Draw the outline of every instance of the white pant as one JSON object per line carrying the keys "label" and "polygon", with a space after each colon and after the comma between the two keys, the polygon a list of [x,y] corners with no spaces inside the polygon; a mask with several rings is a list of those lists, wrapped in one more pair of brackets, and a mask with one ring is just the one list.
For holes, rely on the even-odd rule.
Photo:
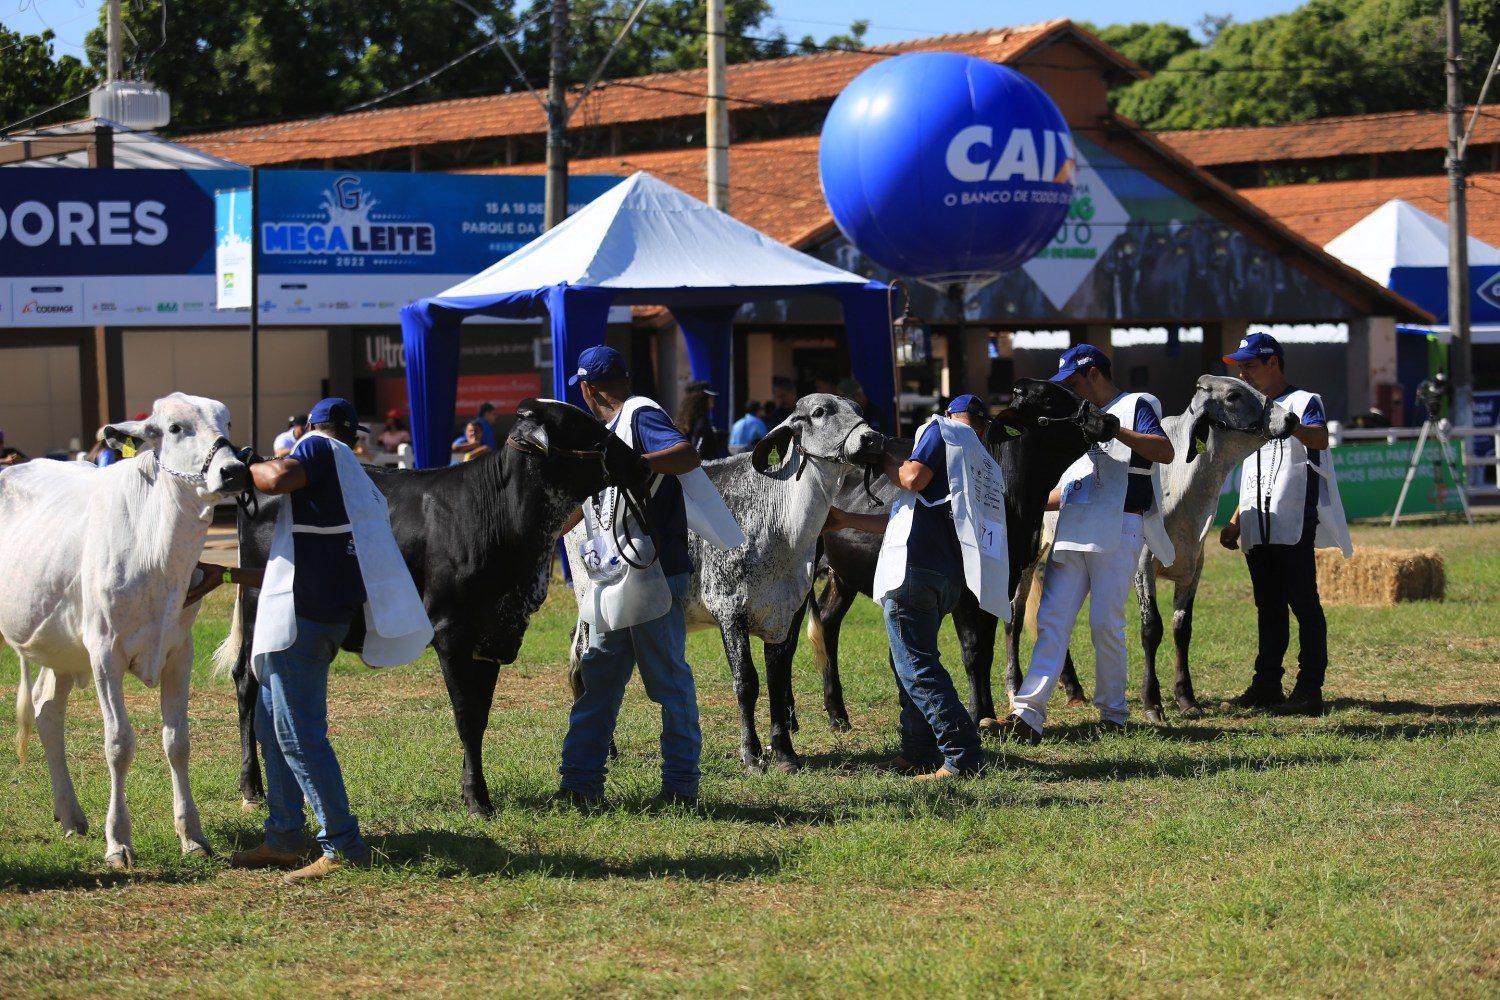
{"label": "white pant", "polygon": [[1127,668],[1124,609],[1143,544],[1141,516],[1126,513],[1123,520],[1121,544],[1108,553],[1051,550],[1037,616],[1038,635],[1028,670],[1012,702],[1013,712],[1040,732],[1044,725],[1047,705],[1059,678],[1073,627],[1086,596],[1092,596],[1090,623],[1096,658],[1095,699],[1102,720],[1124,724],[1129,714],[1126,696]]}

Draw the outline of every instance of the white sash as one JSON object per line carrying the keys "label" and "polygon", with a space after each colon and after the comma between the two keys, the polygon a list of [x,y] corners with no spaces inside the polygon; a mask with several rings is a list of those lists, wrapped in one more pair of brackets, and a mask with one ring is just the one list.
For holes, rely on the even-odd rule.
{"label": "white sash", "polygon": [[[1318,520],[1313,543],[1320,548],[1339,548],[1346,558],[1352,555],[1352,543],[1338,490],[1332,449],[1321,450],[1318,465],[1311,463],[1307,447],[1293,436],[1283,440],[1269,441],[1243,462],[1240,483],[1240,522],[1242,547],[1246,550],[1260,544],[1295,544],[1301,539],[1305,518],[1308,474],[1316,474],[1321,478],[1318,490]],[[1298,388],[1277,401],[1301,418],[1315,399],[1321,404],[1320,396]],[[1262,518],[1269,529],[1269,538],[1263,530]]]}
{"label": "white sash", "polygon": [[[1130,475],[1150,475],[1154,502],[1143,516],[1142,531],[1147,547],[1165,566],[1175,562],[1175,549],[1165,529],[1159,464],[1152,462],[1149,469],[1130,469],[1131,449],[1118,439],[1093,447],[1066,470],[1060,480],[1062,496],[1054,548],[1061,551],[1111,552],[1121,543],[1125,500]],[[1124,393],[1105,410],[1127,427],[1133,427],[1137,401],[1143,398],[1161,418],[1161,405],[1155,397],[1146,393]]]}
{"label": "white sash", "polygon": [[291,647],[297,636],[294,585],[296,567],[293,533],[324,533],[328,530],[351,531],[367,598],[364,607],[366,634],[361,657],[371,667],[399,666],[414,661],[431,642],[434,634],[424,606],[390,529],[387,502],[347,445],[329,437],[334,446],[335,464],[349,525],[331,529],[293,524],[290,498],[282,504],[277,520],[260,596],[252,645],[252,670],[259,679],[264,655]]}
{"label": "white sash", "polygon": [[[965,586],[978,598],[980,606],[1008,623],[1011,617],[1008,578],[1009,565],[1002,471],[971,428],[945,417],[935,416],[946,447],[946,469],[949,481],[949,494],[945,501],[930,504],[913,491],[902,490],[893,506],[878,558],[872,595],[877,602],[905,581],[908,562],[907,547],[916,503],[937,507],[943,502],[952,503],[953,522],[962,553]],[[926,425],[915,436],[920,441]]]}

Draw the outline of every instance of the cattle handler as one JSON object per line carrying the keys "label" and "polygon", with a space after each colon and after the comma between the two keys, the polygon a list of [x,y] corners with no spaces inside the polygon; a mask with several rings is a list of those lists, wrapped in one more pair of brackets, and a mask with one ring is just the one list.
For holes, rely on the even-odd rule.
{"label": "cattle handler", "polygon": [[[579,613],[590,626],[590,642],[580,658],[582,690],[572,706],[562,752],[558,800],[588,811],[602,805],[608,753],[629,677],[638,668],[648,697],[661,707],[661,805],[697,807],[700,781],[701,734],[694,676],[685,656],[685,606],[692,570],[687,534],[689,522],[700,536],[725,549],[744,543],[744,536],[700,467],[699,454],[656,402],[630,392],[629,373],[620,352],[603,345],[584,350],[569,385],[578,385],[588,407],[618,437],[645,459],[655,474],[647,508],[655,543],[631,533],[626,501],[617,487],[590,501],[564,526],[564,534],[584,519],[590,533],[581,553],[591,581]],[[631,556],[636,565],[626,566],[618,547],[622,539]]]}
{"label": "cattle handler", "polygon": [[[1238,349],[1223,358],[1226,364],[1238,364],[1238,376],[1297,416],[1300,422],[1289,439],[1269,441],[1243,463],[1238,508],[1220,534],[1221,543],[1230,550],[1243,546],[1252,584],[1258,622],[1258,650],[1251,684],[1235,703],[1241,707],[1267,710],[1276,715],[1322,715],[1322,692],[1328,659],[1327,626],[1317,587],[1315,547],[1338,547],[1347,558],[1353,551],[1333,471],[1325,413],[1320,396],[1287,383],[1284,348],[1269,334],[1254,333],[1241,340]],[[1283,660],[1290,642],[1289,607],[1299,626],[1298,674],[1290,697],[1282,692]]]}
{"label": "cattle handler", "polygon": [[[245,455],[256,489],[264,493],[290,495],[279,514],[266,570],[226,570],[221,581],[261,587],[251,663],[261,686],[254,728],[264,756],[267,814],[263,844],[231,855],[231,867],[295,869],[284,880],[290,884],[325,878],[347,864],[367,868],[371,855],[350,808],[341,769],[327,736],[327,683],[329,667],[357,614],[363,611],[367,630],[361,655],[370,666],[396,666],[417,659],[434,634],[390,527],[385,499],[363,471],[351,450],[360,428],[354,406],[341,398],[321,400],[308,414],[309,429],[287,458],[267,460]],[[319,858],[304,866],[304,798],[319,822]]]}
{"label": "cattle handler", "polygon": [[1107,412],[1117,424],[1112,441],[1094,446],[1066,471],[1047,506],[1059,511],[1055,540],[1048,560],[1037,617],[1037,636],[1029,669],[1012,700],[1013,714],[1002,723],[1002,736],[1024,743],[1040,743],[1048,704],[1064,663],[1070,635],[1085,598],[1091,598],[1090,624],[1096,657],[1096,701],[1102,732],[1124,731],[1129,713],[1126,697],[1127,666],[1124,609],[1143,544],[1165,565],[1172,565],[1176,554],[1164,527],[1158,465],[1173,462],[1175,452],[1161,425],[1161,403],[1151,394],[1122,392],[1113,384],[1110,359],[1094,345],[1078,344],[1061,355],[1058,371],[1050,378]]}
{"label": "cattle handler", "polygon": [[943,618],[953,610],[966,586],[975,594],[983,608],[1009,621],[1008,557],[1001,471],[981,442],[990,422],[984,401],[966,393],[951,400],[944,417],[935,417],[919,430],[910,459],[898,463],[888,455],[886,474],[902,490],[889,515],[847,513],[834,507],[825,530],[851,528],[884,534],[872,592],[882,606],[899,690],[901,753],[886,765],[921,782],[948,780],[977,773],[983,761],[980,734],[939,657],[938,637]]}

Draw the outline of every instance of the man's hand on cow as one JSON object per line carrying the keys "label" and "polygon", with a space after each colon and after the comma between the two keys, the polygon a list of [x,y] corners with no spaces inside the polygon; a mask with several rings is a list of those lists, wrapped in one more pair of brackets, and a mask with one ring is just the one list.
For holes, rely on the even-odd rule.
{"label": "man's hand on cow", "polygon": [[183,606],[187,607],[197,602],[221,585],[224,581],[225,569],[219,565],[201,562],[197,562],[195,569],[195,575],[201,574],[198,582],[191,585],[185,597]]}
{"label": "man's hand on cow", "polygon": [[1236,520],[1232,520],[1221,529],[1220,536],[1220,544],[1228,550],[1238,550],[1241,533],[1240,527]]}
{"label": "man's hand on cow", "polygon": [[256,464],[266,461],[264,457],[256,454],[250,445],[247,445],[235,452],[235,457],[247,467]]}
{"label": "man's hand on cow", "polygon": [[848,529],[861,531],[874,534],[884,534],[890,519],[887,514],[870,514],[849,512],[836,507],[831,507],[821,532],[824,533]]}

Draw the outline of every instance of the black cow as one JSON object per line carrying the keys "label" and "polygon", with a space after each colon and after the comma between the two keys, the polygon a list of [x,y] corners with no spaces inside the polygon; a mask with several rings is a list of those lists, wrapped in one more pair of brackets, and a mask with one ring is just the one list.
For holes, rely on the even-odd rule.
{"label": "black cow", "polygon": [[[563,524],[582,499],[616,483],[643,500],[650,467],[590,414],[566,403],[528,399],[517,410],[518,419],[502,447],[461,465],[431,470],[367,470],[387,499],[393,530],[435,630],[433,645],[438,655],[464,753],[461,794],[471,814],[487,816],[494,812],[482,768],[482,746],[500,666],[515,661],[530,617],[546,596],[552,552]],[[236,636],[253,636],[258,589],[243,588],[234,631],[222,652],[233,657],[242,741],[241,792],[247,804],[264,797],[252,725],[258,685],[248,668],[249,644]],[[240,516],[240,565],[264,566],[281,497],[261,496],[260,513],[252,522]],[[357,651],[363,643],[363,622],[359,619],[343,646]]]}
{"label": "black cow", "polygon": [[[1037,557],[1046,498],[1065,470],[1095,442],[1109,439],[1118,425],[1115,419],[1060,385],[1043,380],[1023,379],[1014,386],[1012,403],[997,414],[987,439],[1005,477],[1010,593]],[[849,529],[824,536],[829,574],[808,629],[824,678],[825,709],[835,730],[849,728],[837,666],[838,637],[842,620],[858,594],[870,595],[882,537]],[[979,607],[977,599],[966,589],[952,615],[971,689],[970,711],[976,721],[995,718],[990,681],[998,619]],[[870,505],[860,482],[846,481],[835,504],[842,509],[866,513],[887,510],[899,491],[882,475],[871,487],[886,507]],[[1020,683],[1013,641],[1006,689],[1011,690]],[[909,456],[913,443],[907,439],[889,439],[888,446],[900,457]],[[1016,608],[1014,619],[1025,611]]]}

